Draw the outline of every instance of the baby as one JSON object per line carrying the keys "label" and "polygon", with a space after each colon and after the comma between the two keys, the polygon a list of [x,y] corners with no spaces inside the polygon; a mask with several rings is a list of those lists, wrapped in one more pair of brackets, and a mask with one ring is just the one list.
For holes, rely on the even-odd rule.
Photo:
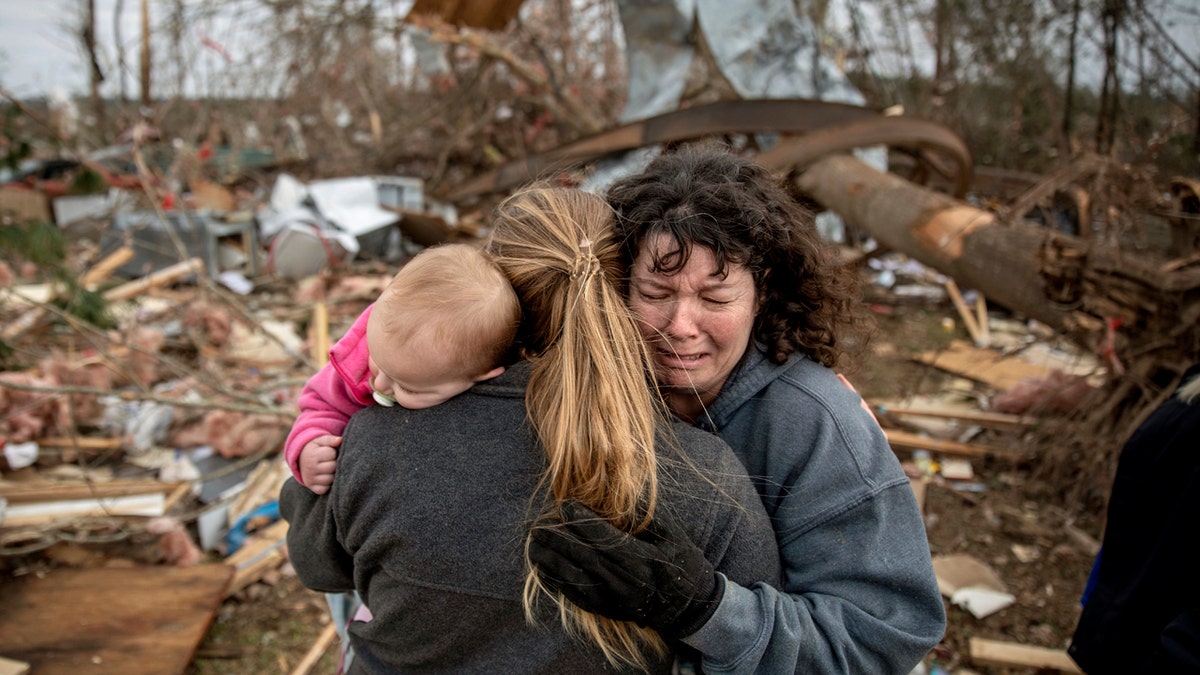
{"label": "baby", "polygon": [[373,305],[369,306],[330,351],[329,362],[306,382],[298,401],[300,412],[284,446],[285,458],[296,480],[318,495],[331,488],[341,434],[354,412],[372,403],[416,409],[433,407],[469,389],[474,383],[501,375],[505,368],[500,364],[512,344],[520,317],[519,301],[506,278],[479,248],[464,244],[449,244],[426,249],[404,265]]}

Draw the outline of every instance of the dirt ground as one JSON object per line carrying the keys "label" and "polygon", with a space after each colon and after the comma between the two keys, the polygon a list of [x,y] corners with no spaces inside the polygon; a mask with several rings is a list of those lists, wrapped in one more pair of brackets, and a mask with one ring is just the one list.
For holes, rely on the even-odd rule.
{"label": "dirt ground", "polygon": [[[1098,538],[1100,525],[1099,514],[1072,514],[1055,505],[1058,488],[1039,482],[1031,468],[1007,466],[1003,462],[972,461],[982,492],[959,492],[936,481],[927,485],[924,510],[932,555],[966,554],[993,568],[1017,600],[1014,604],[979,620],[962,608],[947,604],[948,629],[941,643],[925,661],[930,670],[1001,675],[1038,671],[992,667],[970,662],[968,644],[972,636],[1063,650],[1068,643],[1078,615],[1078,600],[1091,565],[1091,556],[1070,532],[1079,531]],[[249,588],[223,604],[187,675],[292,672],[328,623],[321,595],[304,589],[285,567],[281,573]],[[941,391],[956,384],[951,376],[909,359],[910,354],[943,346],[952,338],[966,336],[961,327],[947,329],[944,319],[955,315],[950,303],[875,304],[879,328],[864,366],[852,378],[867,400],[889,400]],[[336,640],[311,672],[320,675],[336,672]]]}

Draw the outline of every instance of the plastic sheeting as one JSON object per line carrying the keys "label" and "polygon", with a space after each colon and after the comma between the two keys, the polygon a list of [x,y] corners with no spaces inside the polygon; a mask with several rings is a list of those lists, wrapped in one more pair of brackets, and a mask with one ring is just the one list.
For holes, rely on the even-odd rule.
{"label": "plastic sheeting", "polygon": [[685,87],[689,68],[695,53],[694,38],[692,34],[696,0],[618,0],[618,9],[625,35],[629,89],[626,104],[620,119],[622,124],[650,117],[677,109]]}
{"label": "plastic sheeting", "polygon": [[[625,34],[629,89],[620,122],[624,124],[678,109],[700,38],[704,41],[720,73],[743,99],[803,98],[862,105],[866,99],[832,61],[822,55],[815,25],[796,10],[795,3],[776,0],[618,0],[618,10]],[[621,177],[636,172],[657,153],[645,150],[597,163],[595,173],[582,185],[586,189],[599,192]],[[885,148],[869,148],[854,152],[861,160],[878,169],[886,171],[887,157]],[[842,219],[833,214],[821,214],[821,225],[827,237],[839,242],[844,239]],[[757,140],[766,149],[774,140],[761,135]]]}
{"label": "plastic sheeting", "polygon": [[[764,0],[619,0],[618,8],[625,35],[630,85],[622,122],[630,122],[677,109],[699,38],[703,38],[720,72],[742,98],[808,98],[862,105],[865,99],[833,62],[821,54],[815,27],[808,18],[797,13],[794,3]],[[697,27],[702,35],[692,34]]]}

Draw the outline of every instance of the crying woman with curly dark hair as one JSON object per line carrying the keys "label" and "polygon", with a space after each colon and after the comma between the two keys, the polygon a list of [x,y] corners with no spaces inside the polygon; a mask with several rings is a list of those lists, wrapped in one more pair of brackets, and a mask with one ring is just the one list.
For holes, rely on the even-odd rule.
{"label": "crying woman with curly dark hair", "polygon": [[[718,435],[732,447],[753,478],[773,524],[784,570],[783,584],[745,587],[726,579],[705,622],[680,639],[702,655],[704,672],[908,673],[944,635],[945,615],[933,572],[923,521],[909,483],[882,431],[860,399],[832,369],[845,367],[843,356],[862,347],[863,310],[851,272],[837,268],[811,217],[767,170],[720,147],[685,147],[659,156],[640,173],[614,184],[606,197],[617,213],[617,236],[628,271],[627,301],[651,350],[658,385],[673,414]],[[614,565],[640,578],[614,582],[577,540],[568,545],[545,532],[537,533],[529,554],[552,584],[579,606],[602,613],[636,607],[640,597],[680,575],[668,562],[655,566],[631,546],[627,565]],[[593,535],[610,562],[622,556],[611,535]],[[660,546],[675,553],[689,545],[681,534]]]}

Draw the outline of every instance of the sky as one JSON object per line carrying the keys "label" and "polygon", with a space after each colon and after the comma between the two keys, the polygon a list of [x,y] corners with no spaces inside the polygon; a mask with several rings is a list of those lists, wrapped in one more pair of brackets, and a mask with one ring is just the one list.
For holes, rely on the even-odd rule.
{"label": "sky", "polygon": [[[83,95],[87,90],[87,61],[69,26],[80,23],[82,0],[0,0],[0,86],[19,97],[45,96],[57,89],[65,93]],[[131,67],[136,68],[140,34],[140,0],[124,0],[121,29]],[[97,17],[97,40],[110,55],[113,51],[113,13],[117,0],[95,0]],[[1171,25],[1171,32],[1194,61],[1200,59],[1199,33],[1194,19],[1185,25]],[[222,67],[218,55],[199,46],[201,35],[187,35],[187,39],[198,44],[189,46],[202,61],[203,73],[208,76]],[[253,45],[240,45],[230,42],[228,50],[242,57],[254,51]],[[222,29],[208,23],[210,33],[236,39],[237,30]],[[126,78],[130,92],[137,91],[132,79],[136,73],[129,73]],[[163,3],[151,2],[152,22]],[[184,0],[187,5],[196,8],[203,7],[203,0]],[[104,63],[104,67],[111,73],[113,64]]]}
{"label": "sky", "polygon": [[[76,33],[81,22],[84,0],[0,0],[0,85],[20,97],[44,96],[56,89],[75,95],[85,95],[88,90],[88,62]],[[229,11],[201,20],[196,16],[214,13],[204,0],[183,0],[196,29],[184,34],[186,54],[196,77],[204,77],[221,68],[223,54],[203,46],[204,39],[219,33],[230,41],[224,46],[244,57],[247,50],[239,50],[240,44],[253,31],[232,28],[231,24],[246,17]],[[110,96],[117,92],[115,34],[113,22],[117,0],[95,0],[96,24],[96,39],[101,51],[101,66],[108,78],[103,93]],[[141,0],[123,0],[120,31],[126,54],[126,87],[136,97],[136,83],[141,34]],[[149,5],[151,26],[161,24],[169,4],[152,0]],[[173,57],[156,44],[156,60],[167,61]]]}
{"label": "sky", "polygon": [[[73,18],[71,11],[64,10],[64,4],[57,1],[17,0],[0,0],[0,85],[10,92],[20,97],[45,95],[55,86],[61,86],[66,92],[80,92],[86,89],[86,74],[83,57],[77,46],[77,41],[69,35],[63,24]],[[107,4],[111,13],[112,0],[98,0],[97,5]]]}

